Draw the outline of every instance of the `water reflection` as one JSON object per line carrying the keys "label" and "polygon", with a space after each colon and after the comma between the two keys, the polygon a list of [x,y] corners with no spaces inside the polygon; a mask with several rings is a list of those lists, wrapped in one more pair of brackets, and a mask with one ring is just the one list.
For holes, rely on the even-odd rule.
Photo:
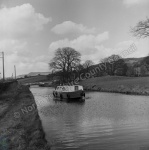
{"label": "water reflection", "polygon": [[[143,149],[149,146],[148,142],[149,136],[149,104],[148,97],[140,96],[130,96],[126,95],[105,93],[93,92],[86,93],[86,97],[88,97],[84,103],[71,103],[56,101],[48,97],[44,97],[35,95],[35,97],[38,107],[39,113],[41,117],[48,141],[51,143],[53,149],[71,149],[90,150],[94,149],[107,150],[136,150]],[[31,88],[33,93],[38,93],[42,95],[47,95],[52,92],[52,88]]]}

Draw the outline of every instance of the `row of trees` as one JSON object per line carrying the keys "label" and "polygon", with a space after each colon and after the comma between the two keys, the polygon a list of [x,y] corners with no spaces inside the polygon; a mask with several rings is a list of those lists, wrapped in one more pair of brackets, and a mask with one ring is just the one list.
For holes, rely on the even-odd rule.
{"label": "row of trees", "polygon": [[[85,61],[85,63],[81,64],[81,54],[74,49],[69,47],[64,47],[66,48],[61,48],[57,49],[55,53],[55,57],[53,58],[49,64],[51,69],[53,69],[51,77],[52,76],[56,76],[61,83],[69,83],[77,78],[81,79],[80,78],[80,76],[82,73],[84,77],[86,75],[84,74],[90,73],[89,77],[88,78],[92,77],[96,77],[108,75],[113,76],[115,75],[120,76],[136,76],[145,75],[149,70],[149,57],[147,57],[141,61],[138,62],[130,65],[126,63],[126,60],[121,57],[117,55],[113,55],[102,60],[103,61],[99,64],[94,65],[93,61],[89,60]],[[101,68],[98,67],[100,66]]]}

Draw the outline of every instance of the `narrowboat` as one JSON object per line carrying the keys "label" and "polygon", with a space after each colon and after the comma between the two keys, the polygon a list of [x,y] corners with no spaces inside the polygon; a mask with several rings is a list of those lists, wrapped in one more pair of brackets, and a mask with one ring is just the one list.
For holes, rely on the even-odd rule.
{"label": "narrowboat", "polygon": [[55,98],[59,98],[61,100],[66,100],[64,99],[71,100],[78,100],[82,99],[80,100],[85,100],[85,92],[83,88],[83,86],[79,85],[75,85],[71,86],[57,86],[53,92],[54,99]]}

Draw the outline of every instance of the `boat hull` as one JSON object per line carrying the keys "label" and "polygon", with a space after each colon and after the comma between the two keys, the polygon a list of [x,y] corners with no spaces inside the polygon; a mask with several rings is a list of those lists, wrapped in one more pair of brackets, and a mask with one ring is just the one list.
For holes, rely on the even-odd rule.
{"label": "boat hull", "polygon": [[60,98],[62,101],[64,99],[71,100],[84,99],[85,97],[85,92],[82,90],[77,90],[79,91],[67,92],[59,92],[55,91],[53,92],[53,96],[56,98]]}

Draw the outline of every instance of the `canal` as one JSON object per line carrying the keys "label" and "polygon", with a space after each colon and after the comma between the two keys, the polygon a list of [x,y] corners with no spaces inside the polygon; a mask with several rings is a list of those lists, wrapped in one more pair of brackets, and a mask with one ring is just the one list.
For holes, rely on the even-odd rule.
{"label": "canal", "polygon": [[145,150],[149,149],[149,97],[145,96],[137,96],[118,94],[111,93],[89,92],[86,93],[86,98],[85,102],[74,103],[70,103],[53,100],[52,95],[52,88],[40,87],[31,87],[30,89],[34,95],[42,122],[44,130],[46,134],[46,138],[51,145],[53,150],[89,150]]}

